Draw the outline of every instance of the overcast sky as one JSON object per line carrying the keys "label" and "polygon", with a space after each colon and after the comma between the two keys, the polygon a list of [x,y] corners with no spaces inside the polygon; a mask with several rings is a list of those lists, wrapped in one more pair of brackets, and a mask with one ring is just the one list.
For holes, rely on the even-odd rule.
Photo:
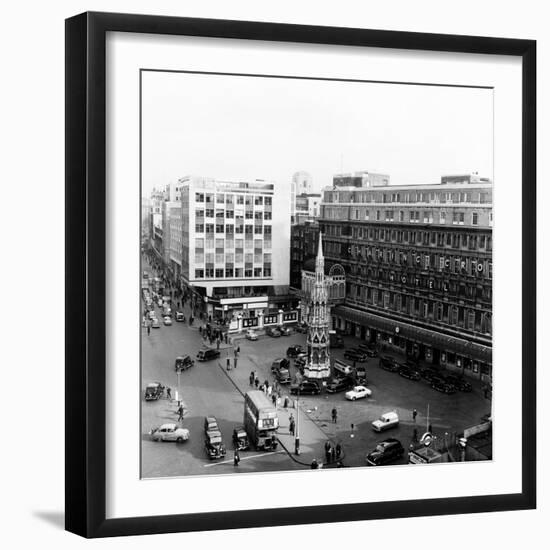
{"label": "overcast sky", "polygon": [[482,176],[493,177],[493,90],[391,84],[314,81],[272,78],[144,72],[142,85],[143,191],[146,197],[154,186],[158,187],[189,174],[215,177],[221,179],[268,179],[287,187],[294,172],[302,170],[312,174],[315,190],[330,185],[333,173],[365,170],[390,174],[390,184],[421,184],[438,182],[441,175],[476,171]]}

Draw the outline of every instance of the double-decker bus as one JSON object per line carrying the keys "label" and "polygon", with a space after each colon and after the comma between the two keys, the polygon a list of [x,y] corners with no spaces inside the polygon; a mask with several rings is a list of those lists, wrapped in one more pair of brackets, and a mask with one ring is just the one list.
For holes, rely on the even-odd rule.
{"label": "double-decker bus", "polygon": [[277,446],[276,433],[279,426],[279,422],[276,408],[268,398],[263,391],[255,390],[245,393],[244,414],[244,426],[250,441],[257,449],[270,450],[274,450]]}

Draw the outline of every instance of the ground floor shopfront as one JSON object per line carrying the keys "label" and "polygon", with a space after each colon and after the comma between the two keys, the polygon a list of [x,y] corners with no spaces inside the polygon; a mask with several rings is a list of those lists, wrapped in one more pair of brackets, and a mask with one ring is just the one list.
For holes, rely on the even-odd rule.
{"label": "ground floor shopfront", "polygon": [[449,335],[426,328],[383,317],[372,313],[346,306],[338,305],[331,311],[332,323],[332,328],[401,354],[437,366],[442,366],[453,372],[481,380],[490,384],[492,376],[492,350],[490,346],[475,343],[467,339]]}

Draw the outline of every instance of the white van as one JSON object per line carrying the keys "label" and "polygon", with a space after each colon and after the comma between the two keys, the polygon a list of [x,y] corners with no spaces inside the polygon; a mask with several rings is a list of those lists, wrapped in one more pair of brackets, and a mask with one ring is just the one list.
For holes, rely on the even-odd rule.
{"label": "white van", "polygon": [[396,412],[388,412],[381,415],[380,418],[372,422],[373,430],[377,432],[381,432],[394,427],[398,426],[399,422],[399,418]]}

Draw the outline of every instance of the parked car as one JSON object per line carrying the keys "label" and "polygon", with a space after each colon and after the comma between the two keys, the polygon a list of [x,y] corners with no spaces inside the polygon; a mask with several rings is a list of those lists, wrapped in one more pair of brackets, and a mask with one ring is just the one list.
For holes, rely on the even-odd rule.
{"label": "parked car", "polygon": [[398,372],[399,375],[403,377],[414,381],[418,381],[421,380],[421,375],[418,371],[413,369],[408,366],[404,365],[402,365]]}
{"label": "parked car", "polygon": [[439,374],[437,370],[433,368],[428,367],[428,368],[421,370],[421,377],[431,383],[434,378],[439,377]]}
{"label": "parked car", "polygon": [[215,417],[211,416],[206,416],[204,422],[204,429],[205,433],[207,433],[211,431],[219,431],[219,429],[217,421]]}
{"label": "parked car", "polygon": [[314,381],[302,381],[301,383],[290,386],[290,394],[313,395],[318,395],[321,391],[319,385]]}
{"label": "parked car", "polygon": [[165,326],[169,326],[173,324],[172,323],[171,317],[167,316],[164,316],[163,318],[163,322]]}
{"label": "parked car", "polygon": [[377,432],[381,432],[394,427],[397,427],[399,423],[399,418],[397,412],[391,411],[393,412],[388,412],[381,415],[380,418],[372,422],[372,428]]}
{"label": "parked car", "polygon": [[393,438],[389,438],[377,444],[376,449],[367,455],[366,459],[367,465],[376,466],[387,464],[396,460],[402,457],[404,453],[404,449],[400,441]]}
{"label": "parked car", "polygon": [[298,323],[295,327],[295,331],[299,333],[307,333],[308,329],[308,327],[307,323],[303,322],[302,323]]}
{"label": "parked car", "polygon": [[163,395],[165,388],[160,382],[154,382],[148,384],[145,389],[145,400],[148,401],[157,400]]}
{"label": "parked car", "polygon": [[179,311],[177,311],[176,314],[176,321],[179,322],[185,322],[185,316],[183,312]]}
{"label": "parked car", "polygon": [[367,381],[367,374],[366,367],[364,366],[356,366],[354,374],[357,381],[361,381],[361,385],[366,385]]}
{"label": "parked car", "polygon": [[285,368],[281,368],[275,372],[275,377],[277,381],[280,385],[286,385],[291,383],[291,378],[289,370]]}
{"label": "parked car", "polygon": [[349,377],[344,377],[340,378],[335,378],[328,384],[326,389],[328,393],[337,393],[343,391],[348,390],[353,387],[354,383],[353,379]]}
{"label": "parked car", "polygon": [[443,379],[437,378],[432,381],[431,387],[436,390],[443,393],[448,394],[452,394],[456,392],[456,390],[454,386],[453,385],[446,382]]}
{"label": "parked car", "polygon": [[288,369],[290,365],[289,359],[285,358],[276,358],[272,363],[271,368],[271,372],[274,373],[279,370],[282,369]]}
{"label": "parked car", "polygon": [[179,443],[189,440],[190,433],[188,429],[184,428],[178,427],[178,425],[173,423],[168,423],[160,426],[151,430],[151,439],[154,441],[173,441]]}
{"label": "parked car", "polygon": [[277,327],[277,329],[281,334],[283,336],[290,336],[291,334],[291,330],[290,328],[286,326],[281,325]]}
{"label": "parked car", "polygon": [[274,337],[280,337],[281,335],[280,331],[278,329],[271,327],[267,327],[265,332],[267,336]]}
{"label": "parked car", "polygon": [[377,357],[378,353],[374,345],[366,343],[361,343],[363,344],[359,344],[358,348],[369,357]]}
{"label": "parked car", "polygon": [[188,355],[184,355],[186,356],[180,356],[176,357],[175,362],[175,371],[178,372],[184,371],[194,366],[194,360]]}
{"label": "parked car", "polygon": [[372,395],[372,391],[368,388],[364,386],[354,386],[350,391],[346,392],[345,396],[347,400],[354,401],[358,399],[365,398]]}
{"label": "parked car", "polygon": [[363,362],[367,361],[367,355],[360,350],[351,348],[353,349],[348,349],[344,351],[344,358],[346,358],[353,361],[359,362]]}
{"label": "parked car", "polygon": [[217,431],[210,431],[206,433],[205,442],[205,448],[208,458],[212,460],[225,457],[226,453],[225,447],[223,443],[221,432]]}
{"label": "parked car", "polygon": [[208,361],[220,357],[220,351],[215,349],[210,348],[206,349],[200,349],[197,355],[197,360],[202,362],[204,361]]}
{"label": "parked car", "polygon": [[248,329],[245,334],[246,339],[251,340],[249,341],[254,341],[258,340],[258,336],[255,330],[253,329]]}
{"label": "parked car", "polygon": [[305,352],[304,351],[301,345],[293,345],[289,347],[288,348],[286,352],[287,357],[291,357],[292,358],[296,357],[301,354]]}
{"label": "parked car", "polygon": [[152,328],[160,328],[160,324],[157,318],[155,317],[153,317],[152,320],[152,325],[151,323]]}
{"label": "parked car", "polygon": [[383,369],[392,372],[396,372],[398,371],[400,367],[398,363],[392,358],[387,356],[381,356],[379,359],[379,366]]}
{"label": "parked car", "polygon": [[298,356],[294,361],[294,365],[302,374],[304,369],[307,360],[305,356]]}
{"label": "parked car", "polygon": [[235,450],[248,450],[250,446],[249,439],[244,427],[240,426],[235,428],[234,428],[232,438]]}
{"label": "parked car", "polygon": [[449,375],[444,378],[444,381],[454,386],[458,390],[464,392],[472,392],[472,386],[469,382],[458,376],[454,375]]}

